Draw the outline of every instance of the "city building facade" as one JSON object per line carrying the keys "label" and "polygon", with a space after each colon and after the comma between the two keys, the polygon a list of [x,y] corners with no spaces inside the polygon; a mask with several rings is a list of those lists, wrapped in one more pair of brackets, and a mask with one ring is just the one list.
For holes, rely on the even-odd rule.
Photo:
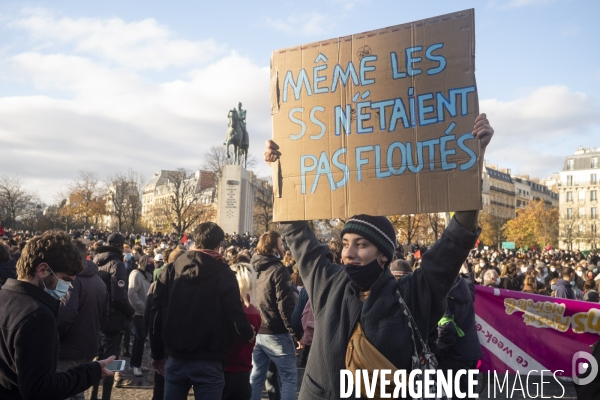
{"label": "city building facade", "polygon": [[515,206],[516,202],[515,188],[515,184],[511,178],[509,169],[500,169],[495,165],[485,165],[482,176],[482,194],[483,210],[489,214],[506,220],[515,218],[516,214]]}
{"label": "city building facade", "polygon": [[[154,174],[145,187],[142,196],[142,216],[145,222],[151,229],[164,232],[171,230],[161,209],[168,203],[175,190],[175,182],[181,174],[181,171],[160,170]],[[185,190],[181,191],[185,197],[184,201],[216,209],[216,195],[214,175],[207,171],[198,170],[193,173],[188,175],[179,185],[185,186]]]}
{"label": "city building facade", "polygon": [[559,198],[558,194],[545,185],[541,183],[536,179],[532,179],[527,175],[511,176],[515,185],[516,205],[517,209],[526,207],[530,201],[543,201],[547,207],[558,208],[559,206]]}
{"label": "city building facade", "polygon": [[600,187],[598,179],[600,172],[600,149],[585,149],[580,146],[574,154],[566,158],[560,176],[560,180],[558,184],[560,205],[559,209],[560,217],[559,246],[564,249],[576,249],[583,250],[597,248],[598,244],[597,234],[598,230],[598,197],[600,193]]}

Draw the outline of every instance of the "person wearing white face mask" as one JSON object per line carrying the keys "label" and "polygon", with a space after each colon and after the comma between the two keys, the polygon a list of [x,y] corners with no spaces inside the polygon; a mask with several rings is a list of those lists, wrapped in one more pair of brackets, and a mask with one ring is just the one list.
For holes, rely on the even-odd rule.
{"label": "person wearing white face mask", "polygon": [[483,276],[483,284],[484,286],[488,286],[496,288],[499,288],[502,282],[502,281],[498,274],[495,270],[491,269],[485,272]]}
{"label": "person wearing white face mask", "polygon": [[[84,268],[71,283],[67,293],[61,300],[58,315],[59,322],[58,327],[60,346],[59,359],[57,371],[64,372],[83,363],[90,362],[97,356],[101,325],[108,318],[109,308],[108,296],[105,285],[101,278],[97,276],[98,266],[90,260],[86,260],[88,252],[84,243],[78,240],[72,241],[80,252],[84,263]],[[84,400],[83,392],[69,398],[71,400]]]}
{"label": "person wearing white face mask", "polygon": [[526,265],[522,264],[520,266],[521,275],[526,275],[529,269]]}
{"label": "person wearing white face mask", "polygon": [[575,285],[577,288],[582,289],[586,279],[585,272],[586,268],[584,265],[580,264],[575,267],[575,278],[574,276]]}
{"label": "person wearing white face mask", "polygon": [[549,287],[549,281],[553,278],[549,275],[548,268],[545,263],[541,261],[537,263],[536,268],[538,272],[538,274],[537,281],[545,287]]}
{"label": "person wearing white face mask", "polygon": [[83,269],[82,255],[65,232],[49,231],[42,235],[34,237],[27,243],[17,264],[18,279],[8,279],[0,292],[0,330],[4,333],[0,337],[0,399],[25,399],[67,398],[83,391],[101,379],[114,375],[104,367],[115,357],[96,362],[85,363],[61,373],[57,373],[59,348],[57,324],[59,301],[69,290],[70,284]]}

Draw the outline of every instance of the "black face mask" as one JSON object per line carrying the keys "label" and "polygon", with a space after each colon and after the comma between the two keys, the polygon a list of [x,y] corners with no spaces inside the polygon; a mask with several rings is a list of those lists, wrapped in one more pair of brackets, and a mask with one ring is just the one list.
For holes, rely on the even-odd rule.
{"label": "black face mask", "polygon": [[376,258],[370,263],[366,265],[362,266],[352,265],[343,265],[344,270],[347,275],[351,281],[355,284],[363,291],[369,290],[372,285],[379,277],[383,271],[383,270]]}
{"label": "black face mask", "polygon": [[155,269],[155,264],[153,263],[149,264],[147,264],[145,270],[145,271],[149,273],[153,273],[153,272]]}

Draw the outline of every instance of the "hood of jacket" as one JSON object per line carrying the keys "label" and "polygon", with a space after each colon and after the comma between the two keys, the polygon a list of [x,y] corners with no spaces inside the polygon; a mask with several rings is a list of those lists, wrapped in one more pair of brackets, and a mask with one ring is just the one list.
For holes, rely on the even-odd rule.
{"label": "hood of jacket", "polygon": [[109,246],[101,246],[97,248],[97,253],[93,261],[98,267],[102,267],[102,266],[107,264],[112,261],[123,261],[123,254],[121,250],[117,248]]}
{"label": "hood of jacket", "polygon": [[151,255],[145,255],[141,257],[138,263],[137,268],[143,271],[146,271],[148,264],[148,259],[151,259]]}
{"label": "hood of jacket", "polygon": [[181,278],[190,280],[191,281],[198,281],[216,273],[224,267],[230,269],[226,264],[215,259],[209,255],[198,251],[188,251],[177,259],[174,264],[175,271]]}
{"label": "hood of jacket", "polygon": [[448,295],[448,297],[453,299],[458,302],[463,304],[467,303],[472,300],[471,295],[467,281],[459,276],[455,282],[454,286],[451,289]]}
{"label": "hood of jacket", "polygon": [[93,261],[89,260],[85,260],[84,263],[84,269],[77,275],[80,277],[91,277],[98,274],[98,267]]}
{"label": "hood of jacket", "polygon": [[255,269],[257,273],[263,272],[273,265],[277,265],[282,264],[282,260],[273,255],[267,255],[255,253],[251,260],[251,264]]}
{"label": "hood of jacket", "polygon": [[563,279],[558,279],[556,283],[555,282],[555,286],[565,286],[569,288],[572,288],[571,284],[567,281]]}

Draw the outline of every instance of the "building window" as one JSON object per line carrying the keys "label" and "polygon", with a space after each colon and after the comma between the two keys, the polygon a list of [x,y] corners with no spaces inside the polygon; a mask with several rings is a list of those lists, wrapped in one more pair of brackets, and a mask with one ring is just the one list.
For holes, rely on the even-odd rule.
{"label": "building window", "polygon": [[591,184],[596,184],[597,182],[597,174],[594,173],[590,175],[590,180]]}
{"label": "building window", "polygon": [[585,191],[583,190],[579,190],[578,193],[579,197],[579,201],[585,201]]}
{"label": "building window", "polygon": [[574,168],[574,161],[575,160],[571,159],[567,161],[567,170],[573,170]]}
{"label": "building window", "polygon": [[585,215],[585,209],[584,207],[580,207],[579,209],[579,213],[578,217],[583,218]]}
{"label": "building window", "polygon": [[595,234],[597,231],[595,223],[594,225],[592,225],[590,226],[591,230],[591,232]]}
{"label": "building window", "polygon": [[573,184],[573,179],[572,175],[568,175],[567,178],[567,186],[572,186]]}
{"label": "building window", "polygon": [[567,202],[571,202],[573,201],[573,197],[572,194],[574,194],[570,191],[568,192],[566,192],[566,200]]}
{"label": "building window", "polygon": [[578,228],[579,233],[583,233],[585,232],[585,228],[584,225],[579,225]]}
{"label": "building window", "polygon": [[597,199],[597,192],[596,190],[592,190],[591,192],[590,190],[590,200],[592,201],[596,201]]}
{"label": "building window", "polygon": [[596,219],[596,209],[597,211],[596,207],[592,207],[590,210],[590,218],[592,219]]}
{"label": "building window", "polygon": [[571,220],[572,218],[572,208],[567,208],[567,220]]}
{"label": "building window", "polygon": [[591,160],[591,168],[598,168],[599,163],[598,162],[598,157],[593,157]]}

